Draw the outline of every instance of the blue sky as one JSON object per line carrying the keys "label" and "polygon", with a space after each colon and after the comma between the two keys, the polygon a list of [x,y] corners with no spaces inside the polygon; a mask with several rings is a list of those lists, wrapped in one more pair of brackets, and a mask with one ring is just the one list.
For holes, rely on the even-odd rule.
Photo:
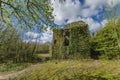
{"label": "blue sky", "polygon": [[[89,26],[89,31],[91,32],[95,32],[99,30],[100,28],[104,27],[105,23],[107,23],[108,19],[106,18],[104,18],[104,13],[106,5],[107,5],[111,8],[113,8],[117,6],[117,13],[119,17],[120,9],[119,11],[120,7],[120,0],[67,0],[63,3],[60,3],[59,0],[51,0],[52,6],[54,9],[53,13],[54,19],[55,17],[54,23],[58,25],[65,25],[72,22],[82,20],[88,24]],[[40,34],[36,32],[28,32],[27,31],[26,36],[30,36],[34,38],[30,40],[32,41],[36,41],[36,40],[41,43],[51,42],[52,38],[52,34],[53,34],[51,30],[48,27],[47,31],[44,31],[44,32]],[[29,40],[24,40],[27,41],[31,41]],[[42,35],[42,36],[39,35],[43,34]]]}

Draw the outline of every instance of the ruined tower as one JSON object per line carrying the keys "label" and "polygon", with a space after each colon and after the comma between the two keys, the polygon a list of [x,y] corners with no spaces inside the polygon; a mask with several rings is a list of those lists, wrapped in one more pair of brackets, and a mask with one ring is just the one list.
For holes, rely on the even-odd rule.
{"label": "ruined tower", "polygon": [[70,23],[65,26],[64,28],[60,29],[53,29],[53,35],[52,50],[52,54],[53,58],[61,59],[74,58],[78,58],[76,59],[83,58],[88,58],[90,54],[90,35],[88,30],[88,26],[85,22],[81,21],[77,21],[77,22]]}

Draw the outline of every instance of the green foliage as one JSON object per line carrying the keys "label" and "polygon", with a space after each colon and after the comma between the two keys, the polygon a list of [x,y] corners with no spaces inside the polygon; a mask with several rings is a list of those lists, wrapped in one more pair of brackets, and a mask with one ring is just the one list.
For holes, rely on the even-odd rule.
{"label": "green foliage", "polygon": [[[28,29],[28,27],[34,29],[35,29],[34,25],[38,26],[40,26],[36,28],[43,29],[44,29],[43,25],[51,25],[51,24],[53,20],[52,12],[53,10],[50,5],[51,5],[50,1],[48,0],[10,0],[0,0],[0,21],[1,19],[0,26],[0,62],[6,62],[11,61],[16,63],[17,62],[31,62],[37,57],[33,54],[37,51],[36,50],[37,43],[29,43],[23,42],[21,39],[21,35],[17,32],[23,33],[20,31]],[[43,52],[48,52],[48,46],[44,45],[44,47],[42,46],[41,48]],[[39,25],[36,25],[37,24]]]}
{"label": "green foliage", "polygon": [[0,74],[7,72],[19,71],[31,65],[30,63],[15,63],[17,64],[13,63],[15,64],[11,63],[2,63],[4,64],[0,64]]}
{"label": "green foliage", "polygon": [[49,45],[47,44],[38,44],[35,51],[36,54],[40,54],[43,53],[41,54],[49,53]]}
{"label": "green foliage", "polygon": [[120,24],[120,19],[115,21],[117,22],[114,24],[112,19],[111,21],[110,19],[109,23],[107,23],[105,27],[96,34],[96,35],[92,40],[92,49],[96,52],[98,52],[101,56],[99,57],[103,58],[110,59],[116,58],[119,58],[120,54],[120,50],[119,52],[120,48],[119,49],[120,41],[120,32],[119,34],[120,29],[120,25],[119,22]]}
{"label": "green foliage", "polygon": [[19,41],[20,37],[19,34],[18,34],[16,29],[12,27],[1,27],[0,38],[0,62],[5,61],[7,59],[8,60],[13,59],[10,57],[14,57],[16,55],[16,51],[15,51],[17,46],[16,46]]}
{"label": "green foliage", "polygon": [[120,79],[119,72],[119,67],[120,67],[119,63],[120,61],[92,61],[86,60],[88,61],[83,60],[83,61],[74,60],[71,60],[67,61],[52,61],[45,63],[39,67],[31,71],[24,74],[22,74],[17,77],[11,80],[31,80],[29,79],[34,80],[118,80]]}
{"label": "green foliage", "polygon": [[[76,59],[87,58],[91,57],[89,56],[90,54],[90,37],[88,29],[88,25],[81,21],[77,21],[79,22],[74,22],[67,25],[66,25],[64,29],[54,29],[53,32],[54,32],[53,35],[53,39],[52,50],[52,54],[53,58],[60,59],[74,58]],[[65,40],[66,37],[68,37],[68,45],[66,45]]]}
{"label": "green foliage", "polygon": [[88,29],[88,25],[84,23],[83,25],[81,22],[81,24],[78,22],[79,23],[75,22],[77,23],[73,23],[73,25],[69,27],[72,27],[71,30],[70,36],[71,34],[70,43],[69,49],[70,51],[70,55],[74,57],[74,56],[79,59],[80,58],[89,58],[90,56],[89,57],[90,53],[90,37]]}
{"label": "green foliage", "polygon": [[16,63],[23,62],[33,62],[34,57],[35,59],[34,52],[35,54],[36,44],[38,43],[27,43],[22,41],[20,36],[17,30],[16,29],[16,28],[8,26],[9,27],[0,27],[1,31],[0,32],[0,61],[1,63],[5,62],[3,63],[12,62]]}
{"label": "green foliage", "polygon": [[63,30],[58,29],[54,29],[53,32],[54,32],[53,37],[53,43],[51,47],[53,47],[50,49],[52,49],[51,53],[52,51],[52,57],[58,59],[65,57],[63,56],[67,54],[63,53],[62,54],[62,49],[66,50],[65,49],[67,48],[63,47],[63,38],[62,33],[63,35]]}
{"label": "green foliage", "polygon": [[[46,25],[51,25],[51,24],[53,20],[52,12],[53,10],[50,5],[51,5],[49,0],[0,0],[0,14],[1,24],[3,23],[4,25],[4,23],[8,26],[13,26],[13,21],[15,25],[15,23],[17,23],[16,27],[17,26],[20,28],[21,25],[25,27],[22,27],[22,28],[26,29],[26,27],[33,28],[33,27],[35,24]],[[36,27],[39,28],[41,27]]]}
{"label": "green foliage", "polygon": [[36,62],[40,61],[38,62],[44,62],[50,60],[52,56],[52,55],[47,53],[45,54],[37,54],[33,55],[35,56],[34,62],[36,59]]}

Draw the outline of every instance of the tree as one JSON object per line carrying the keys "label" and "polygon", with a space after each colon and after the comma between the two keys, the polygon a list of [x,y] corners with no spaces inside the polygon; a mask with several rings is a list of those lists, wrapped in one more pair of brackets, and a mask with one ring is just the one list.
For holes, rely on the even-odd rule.
{"label": "tree", "polygon": [[119,7],[118,6],[110,7],[114,5],[113,4],[113,2],[111,2],[112,5],[107,5],[105,9],[105,16],[104,16],[106,20],[107,18],[108,22],[101,31],[99,31],[95,37],[94,37],[92,41],[92,45],[93,53],[91,54],[95,53],[94,55],[100,56],[98,55],[100,55],[104,57],[105,58],[112,59],[116,57],[118,57],[116,58],[120,57],[120,32],[119,34],[120,28],[120,23],[119,25],[120,21],[120,18],[116,17],[118,16],[117,11]]}
{"label": "tree", "polygon": [[51,5],[49,0],[0,0],[0,22],[7,25],[7,26],[11,26],[16,25],[25,26],[26,29],[26,26],[30,28],[31,28],[37,24],[37,28],[44,28],[41,26],[46,25],[51,25],[53,20],[52,11],[53,9],[49,6]]}
{"label": "tree", "polygon": [[[0,0],[0,59],[2,60],[11,59],[15,61],[16,62],[23,61],[27,61],[32,59],[33,58],[33,54],[35,50],[35,46],[33,47],[29,47],[30,45],[34,46],[33,45],[28,43],[24,43],[21,39],[21,37],[18,33],[18,32],[23,33],[19,31],[21,31],[22,28],[22,30],[30,28],[31,29],[37,28],[42,29],[45,27],[43,26],[51,26],[53,23],[53,19],[54,19],[52,15],[52,11],[53,11],[52,7],[50,6],[51,4],[49,0]],[[7,58],[8,56],[9,58],[9,59]]]}
{"label": "tree", "polygon": [[118,19],[117,9],[118,11],[119,9],[119,7],[117,5],[113,7],[110,6],[113,6],[114,2],[112,1],[111,0],[111,5],[107,5],[105,11],[105,18],[107,18],[108,19],[111,26],[113,26],[113,29],[116,36],[117,44],[120,52],[120,39],[119,32],[116,30],[120,30],[118,29],[119,27],[118,28],[120,20],[120,19]]}
{"label": "tree", "polygon": [[120,28],[120,23],[119,25],[120,21],[120,20],[119,18],[116,22],[116,25],[113,25],[112,21],[111,23],[111,19],[102,30],[98,32],[94,38],[93,38],[92,43],[92,47],[96,53],[97,51],[101,56],[102,54],[102,57],[109,59],[118,58],[120,55],[119,47],[118,44],[120,44],[120,42],[117,41],[120,41],[120,38],[117,37],[120,37],[120,32],[119,34]]}
{"label": "tree", "polygon": [[1,29],[0,36],[0,61],[3,62],[9,60],[10,60],[16,56],[16,49],[18,48],[15,48],[19,46],[17,45],[20,39],[20,35],[18,34],[16,29],[12,27],[4,27],[4,29]]}
{"label": "tree", "polygon": [[8,27],[1,28],[0,26],[0,62],[10,62],[8,61],[12,62],[16,62],[14,63],[21,62],[32,62],[36,59],[33,59],[37,56],[34,55],[36,48],[37,43],[33,43],[29,42],[27,43],[22,41],[21,36],[18,32],[16,28],[8,26]]}

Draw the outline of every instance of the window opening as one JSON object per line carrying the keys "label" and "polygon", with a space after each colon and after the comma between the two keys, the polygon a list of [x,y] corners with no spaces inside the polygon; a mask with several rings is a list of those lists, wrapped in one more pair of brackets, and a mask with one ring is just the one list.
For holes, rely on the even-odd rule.
{"label": "window opening", "polygon": [[67,28],[67,30],[64,30],[64,46],[69,46],[69,44],[70,40],[69,42],[70,36],[70,32]]}

